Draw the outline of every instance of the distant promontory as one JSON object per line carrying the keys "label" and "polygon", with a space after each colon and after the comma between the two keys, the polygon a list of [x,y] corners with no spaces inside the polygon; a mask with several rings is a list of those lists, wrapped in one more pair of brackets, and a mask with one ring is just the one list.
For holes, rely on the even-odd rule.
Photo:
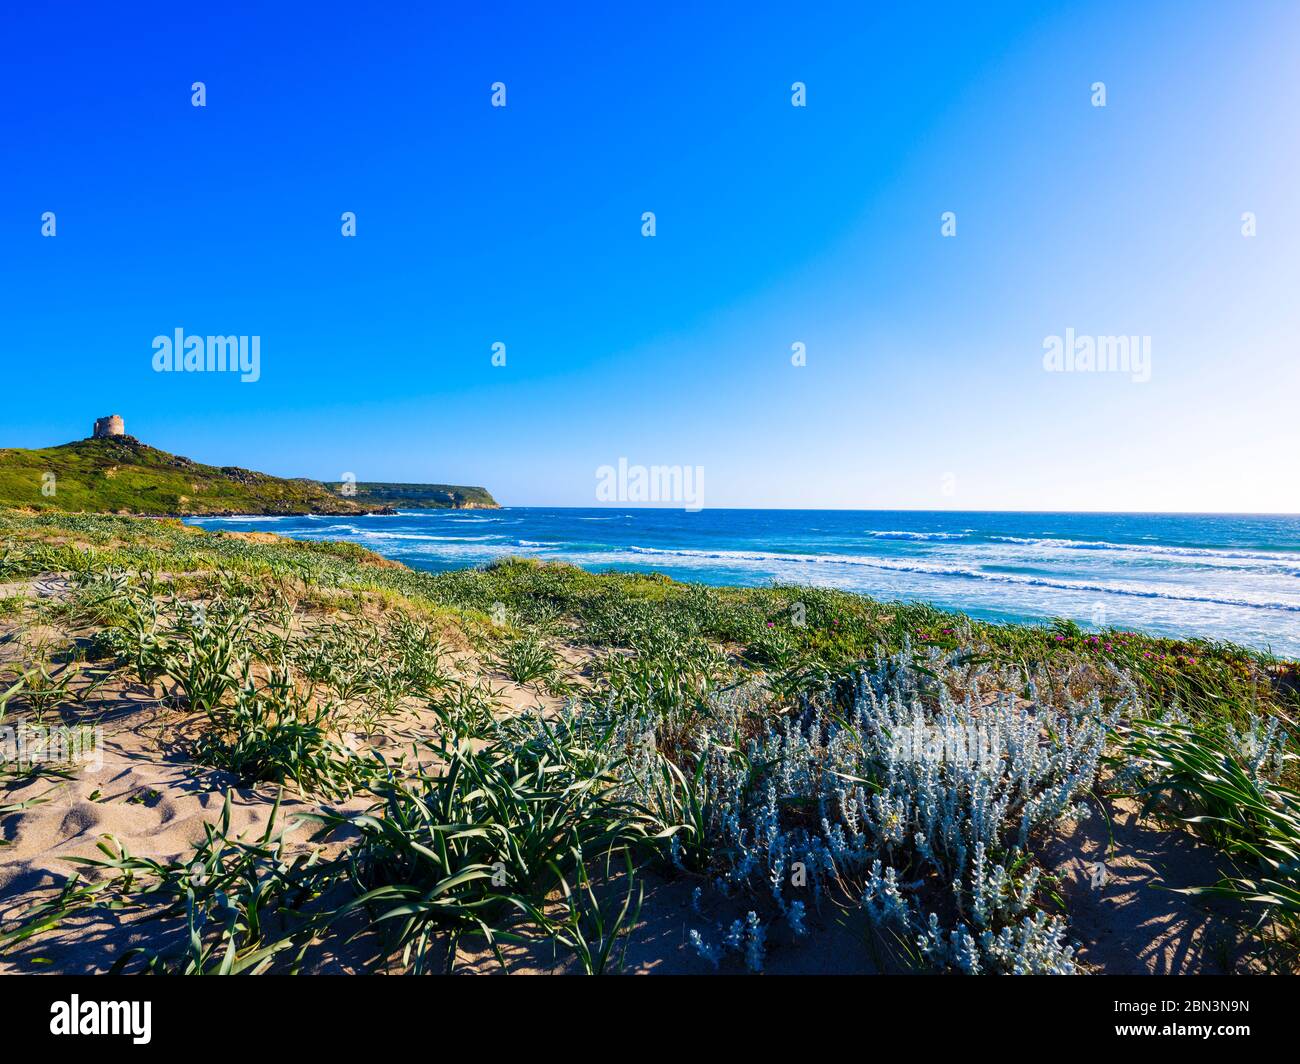
{"label": "distant promontory", "polygon": [[409,484],[362,482],[327,483],[305,478],[283,478],[233,466],[215,467],[157,449],[126,434],[124,420],[117,414],[96,420],[92,437],[54,447],[35,449],[0,449],[0,507],[158,516],[195,516],[389,513],[401,509],[487,509],[499,506],[483,487],[442,484]]}

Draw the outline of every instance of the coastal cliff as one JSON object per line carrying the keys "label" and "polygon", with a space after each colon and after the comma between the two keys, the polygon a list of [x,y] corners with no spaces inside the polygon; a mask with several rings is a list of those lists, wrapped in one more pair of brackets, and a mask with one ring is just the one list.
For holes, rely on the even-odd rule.
{"label": "coastal cliff", "polygon": [[283,478],[234,466],[215,467],[155,448],[119,431],[107,431],[97,423],[97,436],[53,447],[37,449],[0,449],[0,506],[39,511],[114,513],[149,516],[191,516],[385,513],[403,509],[496,509],[497,503],[484,488],[441,484],[331,484],[307,478]]}

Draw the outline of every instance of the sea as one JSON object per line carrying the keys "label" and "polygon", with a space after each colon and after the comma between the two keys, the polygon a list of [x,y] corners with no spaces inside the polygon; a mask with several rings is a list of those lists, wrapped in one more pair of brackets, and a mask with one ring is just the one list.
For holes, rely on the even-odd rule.
{"label": "sea", "polygon": [[885,600],[924,601],[986,619],[1037,622],[1063,616],[1090,628],[1114,627],[1162,635],[1231,641],[1289,658],[1300,658],[1300,516],[1252,515],[762,510],[509,507],[497,510],[435,510],[362,517],[325,516],[194,518],[189,523],[211,529],[270,531],[300,539],[353,541],[416,569],[439,572],[514,556],[568,562],[590,570],[652,571],[711,585],[763,586],[776,583],[832,587]]}

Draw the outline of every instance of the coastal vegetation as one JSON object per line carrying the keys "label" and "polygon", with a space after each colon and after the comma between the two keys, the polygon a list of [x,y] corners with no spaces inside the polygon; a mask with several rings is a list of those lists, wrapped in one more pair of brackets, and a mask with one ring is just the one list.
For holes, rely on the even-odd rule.
{"label": "coastal vegetation", "polygon": [[[350,493],[344,497],[361,506],[373,509],[389,508],[396,509],[493,509],[498,505],[489,492],[482,487],[439,484],[421,484],[358,482],[349,486]],[[336,494],[342,491],[342,485],[330,487]]]}
{"label": "coastal vegetation", "polygon": [[[211,816],[169,853],[145,853],[116,831],[72,854],[3,913],[0,960],[20,971],[59,955],[58,968],[163,972],[543,970],[777,970],[830,935],[852,970],[1069,973],[1111,970],[1072,918],[1087,896],[1072,880],[1080,824],[1100,832],[1103,864],[1123,861],[1113,826],[1121,808],[1211,856],[1215,874],[1145,886],[1169,903],[1217,905],[1233,943],[1200,949],[1205,970],[1294,970],[1299,933],[1296,664],[1218,641],[1161,639],[1122,629],[991,624],[926,606],[809,587],[707,588],[654,574],[602,573],[518,559],[441,574],[415,572],[355,545],[203,531],[169,519],[0,512],[0,691],[5,725],[103,727],[105,743],[137,713],[156,714],[156,755],[184,768],[188,787],[220,796]],[[8,839],[78,779],[74,766],[5,772],[0,799]],[[670,957],[642,932],[664,904],[686,928]],[[59,937],[104,939],[91,961]],[[179,793],[116,799],[179,803]]]}
{"label": "coastal vegetation", "polygon": [[461,486],[354,483],[329,484],[304,478],[282,478],[232,466],[216,467],[165,452],[128,436],[105,436],[39,449],[0,448],[0,506],[46,511],[148,515],[261,514],[359,514],[381,509],[412,508],[491,508],[497,505],[485,488]]}

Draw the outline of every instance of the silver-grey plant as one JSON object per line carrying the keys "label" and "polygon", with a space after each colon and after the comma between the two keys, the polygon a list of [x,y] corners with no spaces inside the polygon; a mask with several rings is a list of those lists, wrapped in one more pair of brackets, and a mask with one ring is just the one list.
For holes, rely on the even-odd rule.
{"label": "silver-grey plant", "polygon": [[[870,921],[908,942],[935,968],[971,972],[1072,972],[1076,966],[1063,919],[1040,908],[1040,870],[1031,859],[1035,837],[1050,824],[1084,817],[1109,728],[1122,717],[1139,716],[1135,689],[1109,710],[1098,697],[1052,699],[1018,673],[969,664],[978,654],[932,650],[920,660],[907,648],[859,676],[847,706],[827,695],[809,699],[797,713],[781,713],[756,685],[714,696],[695,741],[702,768],[693,779],[678,773],[701,809],[713,884],[724,892],[768,893],[777,917],[802,932],[805,897],[816,905],[830,887],[857,883],[856,896]],[[664,807],[652,719],[628,714],[621,724],[628,752],[628,787],[646,805]],[[692,939],[712,963],[720,953],[699,933]],[[744,939],[753,939],[751,916]]]}

